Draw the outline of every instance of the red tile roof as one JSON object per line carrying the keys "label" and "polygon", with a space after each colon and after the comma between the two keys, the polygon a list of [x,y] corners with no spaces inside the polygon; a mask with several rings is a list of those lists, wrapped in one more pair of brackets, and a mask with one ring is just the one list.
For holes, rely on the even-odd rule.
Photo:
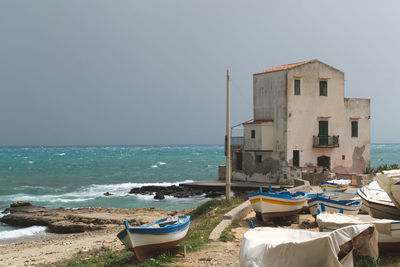
{"label": "red tile roof", "polygon": [[260,72],[254,74],[252,75],[257,75],[267,73],[284,70],[290,69],[301,65],[317,61],[317,59],[312,59],[314,60],[310,60],[296,63],[287,64],[276,67]]}

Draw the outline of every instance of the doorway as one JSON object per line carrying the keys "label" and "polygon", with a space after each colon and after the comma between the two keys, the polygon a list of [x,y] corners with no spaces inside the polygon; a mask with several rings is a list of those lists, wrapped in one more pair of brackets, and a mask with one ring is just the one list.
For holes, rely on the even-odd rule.
{"label": "doorway", "polygon": [[319,141],[319,145],[328,145],[328,121],[319,121],[319,135],[318,133]]}
{"label": "doorway", "polygon": [[298,168],[299,164],[299,150],[293,150],[293,166],[297,166]]}
{"label": "doorway", "polygon": [[330,169],[330,157],[326,156],[321,156],[317,158],[317,166],[326,167],[324,168]]}

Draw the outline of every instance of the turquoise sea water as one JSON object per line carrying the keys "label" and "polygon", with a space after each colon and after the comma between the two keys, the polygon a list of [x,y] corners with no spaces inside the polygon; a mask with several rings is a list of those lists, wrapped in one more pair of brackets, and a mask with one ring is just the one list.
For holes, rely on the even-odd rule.
{"label": "turquoise sea water", "polygon": [[[154,200],[152,196],[131,195],[127,193],[131,188],[146,185],[171,185],[186,181],[209,180],[218,178],[218,165],[224,164],[224,147],[220,145],[212,146],[120,146],[98,147],[4,147],[0,148],[0,210],[8,207],[10,203],[19,200],[26,200],[34,204],[49,207],[91,207],[132,208],[153,206],[161,209],[174,210],[195,207],[206,200],[202,197],[197,197],[185,199],[177,199],[169,197],[162,201]],[[371,149],[371,165],[376,166],[382,164],[400,163],[400,144],[372,144]],[[13,228],[0,224],[0,231],[8,231]],[[105,191],[114,194],[109,197],[104,196]]]}

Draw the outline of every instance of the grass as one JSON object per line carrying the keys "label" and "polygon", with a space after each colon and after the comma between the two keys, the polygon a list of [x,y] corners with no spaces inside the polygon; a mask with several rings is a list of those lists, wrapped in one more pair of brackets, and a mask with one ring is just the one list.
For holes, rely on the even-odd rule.
{"label": "grass", "polygon": [[232,232],[232,225],[230,225],[225,229],[223,230],[220,236],[219,240],[223,242],[229,242],[235,240],[235,237],[233,233]]}
{"label": "grass", "polygon": [[399,165],[397,164],[390,164],[392,165],[382,164],[384,165],[380,165],[375,168],[371,168],[371,167],[366,168],[365,173],[368,174],[373,174],[380,173],[385,170],[388,170],[399,169]]}
{"label": "grass", "polygon": [[[203,204],[190,212],[188,215],[191,215],[191,224],[187,235],[179,248],[179,252],[183,252],[183,245],[186,245],[187,252],[198,251],[211,241],[208,238],[211,232],[219,223],[222,219],[224,214],[240,204],[242,201],[238,199],[233,199],[229,202],[225,200],[218,200],[214,199]],[[119,266],[124,267],[134,266],[151,267],[155,266],[160,267],[164,266],[177,260],[175,258],[164,253],[149,259],[142,263],[139,262],[131,251],[123,250],[112,250],[108,248],[102,248],[86,252],[79,252],[70,259],[44,266],[65,267],[86,267],[90,266],[103,267]],[[202,261],[210,261],[212,258],[203,258]]]}

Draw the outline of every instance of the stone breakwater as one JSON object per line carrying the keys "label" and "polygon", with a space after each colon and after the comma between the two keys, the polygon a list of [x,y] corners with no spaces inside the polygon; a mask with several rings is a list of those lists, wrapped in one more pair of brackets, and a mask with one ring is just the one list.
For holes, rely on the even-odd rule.
{"label": "stone breakwater", "polygon": [[5,223],[9,225],[26,227],[33,226],[47,226],[49,232],[56,233],[77,233],[104,229],[123,226],[123,221],[128,220],[131,225],[138,226],[152,222],[169,216],[178,215],[182,215],[186,211],[170,211],[158,210],[152,207],[148,208],[131,209],[127,210],[121,209],[93,208],[66,209],[62,208],[47,208],[32,205],[28,202],[19,201],[10,205],[10,207],[3,211],[4,216],[0,218],[0,222]]}
{"label": "stone breakwater", "polygon": [[[165,196],[172,196],[178,198],[186,198],[196,196],[200,196],[202,195],[207,198],[214,198],[224,196],[226,192],[220,191],[216,191],[208,189],[196,189],[184,186],[171,185],[173,186],[145,186],[132,188],[129,193],[131,194],[154,195],[154,199],[158,199],[161,200],[165,198]],[[241,198],[246,199],[250,191],[235,191],[235,196]]]}

